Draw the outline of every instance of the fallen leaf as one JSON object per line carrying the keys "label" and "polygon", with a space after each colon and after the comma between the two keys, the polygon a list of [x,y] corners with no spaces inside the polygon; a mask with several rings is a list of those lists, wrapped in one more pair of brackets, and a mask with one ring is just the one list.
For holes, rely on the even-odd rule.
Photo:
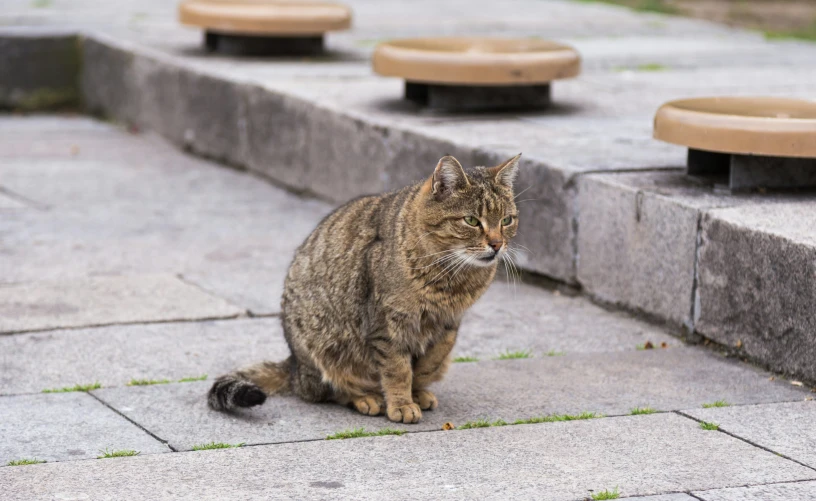
{"label": "fallen leaf", "polygon": [[666,349],[664,348],[668,348],[668,343],[666,342],[662,342],[661,344],[661,348]]}
{"label": "fallen leaf", "polygon": [[804,386],[802,382],[800,381],[790,381],[790,384],[800,387]]}
{"label": "fallen leaf", "polygon": [[447,431],[455,429],[455,427],[453,423],[449,422],[445,422],[442,427],[442,430]]}
{"label": "fallen leaf", "polygon": [[644,345],[644,348],[645,350],[654,349],[654,345],[651,341],[647,341]]}
{"label": "fallen leaf", "polygon": [[772,375],[769,379],[769,381],[774,381],[775,379],[774,375],[773,377]]}
{"label": "fallen leaf", "polygon": [[738,349],[742,348],[743,344],[742,340],[740,339],[739,338],[735,345],[737,349]]}

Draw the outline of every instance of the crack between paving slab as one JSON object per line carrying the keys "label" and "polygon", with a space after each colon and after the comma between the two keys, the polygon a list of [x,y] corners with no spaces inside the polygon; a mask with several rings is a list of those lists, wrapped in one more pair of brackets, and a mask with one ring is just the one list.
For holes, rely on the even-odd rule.
{"label": "crack between paving slab", "polygon": [[145,320],[122,322],[117,322],[94,324],[89,324],[78,326],[69,326],[51,327],[0,332],[0,337],[25,334],[49,332],[63,330],[77,330],[115,326],[122,325],[141,325],[164,324],[189,323],[222,320],[236,320],[250,318],[246,313],[239,313],[234,315],[224,316],[203,317],[192,319],[149,320]]}
{"label": "crack between paving slab", "polygon": [[28,198],[22,195],[16,193],[0,185],[0,193],[6,196],[11,199],[19,202],[34,209],[45,211],[51,209],[51,206],[36,201]]}
{"label": "crack between paving slab", "polygon": [[85,392],[90,396],[112,411],[117,414],[143,431],[156,440],[165,445],[169,448],[171,452],[179,452],[170,445],[168,441],[162,439],[150,431],[140,424],[130,418],[103,400],[92,392]]}
{"label": "crack between paving slab", "polygon": [[[738,489],[747,488],[768,486],[785,485],[805,483],[814,482],[815,479],[801,479],[797,480],[774,482],[754,484],[750,484],[728,487],[716,487],[705,489],[698,489],[692,492],[702,493],[728,489]],[[702,501],[706,500],[690,492],[685,492],[695,499]]]}
{"label": "crack between paving slab", "polygon": [[207,295],[216,298],[220,299],[225,302],[234,307],[242,310],[242,315],[246,315],[249,316],[249,310],[241,305],[235,303],[227,298],[221,296],[216,293],[205,288],[194,282],[189,279],[185,278],[181,272],[175,275],[177,279],[186,284],[192,287],[197,289]]}
{"label": "crack between paving slab", "polygon": [[[791,461],[812,471],[816,472],[816,467],[811,466],[802,462],[768,448],[743,437],[739,436],[734,433],[725,430],[718,425],[717,431],[743,442],[754,447],[765,451],[787,460]],[[697,418],[680,410],[674,411],[673,412],[678,415],[688,418],[699,423],[703,423],[703,420]],[[765,484],[755,484],[758,485],[767,485]],[[752,405],[760,405],[758,404],[749,404]]]}
{"label": "crack between paving slab", "polygon": [[697,215],[697,219],[695,245],[694,259],[692,268],[693,272],[693,277],[691,295],[691,301],[688,324],[687,327],[689,335],[693,335],[695,331],[696,315],[698,309],[697,305],[699,282],[699,259],[702,240],[702,224],[704,212],[700,210]]}

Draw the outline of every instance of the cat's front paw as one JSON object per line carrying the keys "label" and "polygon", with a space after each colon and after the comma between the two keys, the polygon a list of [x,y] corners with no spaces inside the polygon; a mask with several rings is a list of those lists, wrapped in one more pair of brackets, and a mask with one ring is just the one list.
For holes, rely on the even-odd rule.
{"label": "cat's front paw", "polygon": [[410,403],[410,404],[399,406],[394,405],[394,406],[389,405],[387,409],[387,417],[394,422],[401,422],[407,424],[418,423],[422,415],[420,408],[416,403]]}
{"label": "cat's front paw", "polygon": [[435,396],[432,392],[425,390],[418,390],[413,393],[413,399],[414,403],[418,404],[421,410],[433,410],[437,408],[438,404],[437,398]]}
{"label": "cat's front paw", "polygon": [[379,395],[365,395],[367,396],[360,397],[353,400],[353,405],[357,411],[365,415],[375,416],[380,414],[382,408],[385,404],[383,397]]}

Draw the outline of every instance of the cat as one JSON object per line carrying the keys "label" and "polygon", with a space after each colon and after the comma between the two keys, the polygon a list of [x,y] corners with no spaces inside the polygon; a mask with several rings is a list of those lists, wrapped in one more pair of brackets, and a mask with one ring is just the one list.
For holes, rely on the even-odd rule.
{"label": "cat", "polygon": [[224,411],[263,404],[268,395],[292,393],[309,402],[331,401],[354,407],[360,413],[373,416],[383,413],[393,422],[418,423],[424,410],[434,410],[439,403],[428,387],[446,374],[462,316],[487,289],[519,226],[513,190],[520,154],[495,167],[477,167],[466,172],[452,155],[441,158],[428,180],[391,193],[354,199],[327,216],[298,249],[286,277],[282,302],[282,325],[292,355],[284,362],[263,362],[217,378],[208,394],[209,407]]}

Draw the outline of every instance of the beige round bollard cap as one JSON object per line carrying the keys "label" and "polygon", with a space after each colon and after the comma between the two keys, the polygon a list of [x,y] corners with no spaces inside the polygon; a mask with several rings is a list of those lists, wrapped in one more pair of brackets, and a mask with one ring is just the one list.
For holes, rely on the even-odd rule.
{"label": "beige round bollard cap", "polygon": [[184,0],[179,7],[179,18],[181,23],[204,28],[212,31],[235,34],[278,35],[318,35],[330,31],[349,29],[351,22],[351,9],[345,5],[325,2],[258,0]]}
{"label": "beige round bollard cap", "polygon": [[573,77],[580,73],[580,57],[577,51],[571,47],[549,41],[533,39],[513,39],[442,37],[395,40],[378,45],[373,56],[373,68],[379,75],[399,77],[411,82],[438,84],[467,85],[494,85],[498,86],[543,84],[558,79]]}
{"label": "beige round bollard cap", "polygon": [[795,157],[816,158],[816,102],[812,101],[769,97],[712,97],[679,100],[666,103],[658,109],[654,122],[654,138],[695,149],[724,153],[761,155],[779,157]]}

